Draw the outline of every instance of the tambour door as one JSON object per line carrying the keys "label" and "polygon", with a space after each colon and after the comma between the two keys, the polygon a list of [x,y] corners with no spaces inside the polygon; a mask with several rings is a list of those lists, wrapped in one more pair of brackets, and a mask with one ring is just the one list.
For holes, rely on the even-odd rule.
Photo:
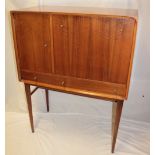
{"label": "tambour door", "polygon": [[25,79],[36,80],[37,78],[35,74],[38,73],[51,73],[52,71],[51,51],[50,22],[50,15],[46,15],[39,13],[30,13],[16,12],[12,14],[13,18],[13,25],[15,33],[16,45],[17,50],[16,53],[18,61],[19,68],[21,76],[20,78]]}

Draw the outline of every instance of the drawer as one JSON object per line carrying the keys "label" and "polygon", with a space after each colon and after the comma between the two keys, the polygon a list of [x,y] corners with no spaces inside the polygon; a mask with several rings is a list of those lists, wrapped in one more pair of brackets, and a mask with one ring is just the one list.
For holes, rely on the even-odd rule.
{"label": "drawer", "polygon": [[88,91],[94,93],[99,93],[108,94],[125,97],[126,95],[126,85],[122,84],[118,84],[114,83],[104,82],[93,80],[84,79],[80,78],[71,77],[67,76],[63,76],[54,74],[33,73],[28,71],[23,71],[22,74],[22,80],[28,80],[38,83],[42,83],[47,84],[51,86],[51,89],[53,86],[57,86],[57,89],[64,90],[70,89],[74,89],[82,91]]}
{"label": "drawer", "polygon": [[45,83],[53,85],[61,86],[65,86],[65,83],[66,79],[64,77],[60,76],[53,75],[44,73],[36,73],[29,71],[24,71],[26,70],[22,71],[21,78],[22,76],[22,80],[32,80],[32,81]]}

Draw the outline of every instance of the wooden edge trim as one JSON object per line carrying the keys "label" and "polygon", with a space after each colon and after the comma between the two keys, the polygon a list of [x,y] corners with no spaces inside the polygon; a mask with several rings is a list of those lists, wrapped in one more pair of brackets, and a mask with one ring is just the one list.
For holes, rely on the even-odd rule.
{"label": "wooden edge trim", "polygon": [[136,39],[137,25],[138,24],[136,19],[135,22],[133,34],[132,48],[132,51],[131,56],[129,69],[128,78],[127,84],[126,95],[126,100],[128,97],[129,88],[130,84],[130,80],[132,71],[133,61],[134,53],[135,49]]}
{"label": "wooden edge trim", "polygon": [[44,14],[56,15],[60,15],[75,16],[87,16],[85,17],[90,16],[94,17],[98,16],[103,17],[120,18],[131,18],[135,20],[136,22],[138,18],[137,16],[123,15],[106,14],[96,13],[77,13],[71,12],[73,13],[66,12],[62,12],[46,11],[38,11],[26,10],[28,11],[24,10],[12,10],[10,11],[13,15],[13,13],[30,13],[39,14],[37,13]]}
{"label": "wooden edge trim", "polygon": [[55,66],[54,60],[55,62],[54,57],[54,41],[53,28],[53,16],[50,15],[49,17],[50,23],[49,22],[50,28],[50,39],[51,47],[51,51],[52,63],[51,61],[52,65],[52,73],[55,73],[55,69],[54,64]]}
{"label": "wooden edge trim", "polygon": [[32,81],[28,80],[20,80],[23,82],[27,84],[28,84],[42,88],[46,88],[49,89],[66,93],[78,95],[83,96],[94,98],[107,100],[108,101],[120,101],[125,100],[125,98],[121,96],[109,94],[103,93],[94,92],[90,91],[75,89],[76,88],[71,88],[67,87],[59,86],[48,84],[37,82]]}
{"label": "wooden edge trim", "polygon": [[10,11],[11,19],[11,24],[13,36],[13,40],[14,44],[15,55],[17,67],[18,76],[19,82],[21,79],[21,75],[20,66],[19,57],[17,45],[16,38],[15,26],[14,19],[14,12]]}

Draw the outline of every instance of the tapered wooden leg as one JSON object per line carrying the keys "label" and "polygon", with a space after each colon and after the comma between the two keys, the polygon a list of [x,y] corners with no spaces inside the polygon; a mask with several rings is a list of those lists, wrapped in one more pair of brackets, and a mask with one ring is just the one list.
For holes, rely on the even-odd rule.
{"label": "tapered wooden leg", "polygon": [[125,101],[115,101],[117,102],[113,102],[112,115],[112,145],[111,152],[114,153],[115,147],[117,136],[119,125],[122,111],[123,103]]}
{"label": "tapered wooden leg", "polygon": [[47,111],[48,113],[49,111],[49,96],[48,89],[45,89],[46,99]]}
{"label": "tapered wooden leg", "polygon": [[25,84],[25,89],[27,101],[28,110],[29,114],[30,123],[32,132],[34,132],[33,118],[32,109],[32,105],[31,96],[30,85],[29,84]]}

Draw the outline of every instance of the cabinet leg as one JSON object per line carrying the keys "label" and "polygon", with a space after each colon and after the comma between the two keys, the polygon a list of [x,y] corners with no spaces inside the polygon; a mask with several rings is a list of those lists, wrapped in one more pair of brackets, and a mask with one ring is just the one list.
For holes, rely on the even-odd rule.
{"label": "cabinet leg", "polygon": [[115,147],[117,136],[119,125],[122,111],[123,103],[125,101],[115,101],[117,102],[113,102],[112,113],[112,145],[111,152],[114,153]]}
{"label": "cabinet leg", "polygon": [[30,122],[32,132],[34,132],[34,127],[33,120],[32,107],[31,95],[30,86],[29,84],[23,84],[25,85],[25,89],[27,102],[28,109]]}
{"label": "cabinet leg", "polygon": [[45,89],[46,99],[47,111],[48,113],[49,111],[49,94],[48,89]]}

